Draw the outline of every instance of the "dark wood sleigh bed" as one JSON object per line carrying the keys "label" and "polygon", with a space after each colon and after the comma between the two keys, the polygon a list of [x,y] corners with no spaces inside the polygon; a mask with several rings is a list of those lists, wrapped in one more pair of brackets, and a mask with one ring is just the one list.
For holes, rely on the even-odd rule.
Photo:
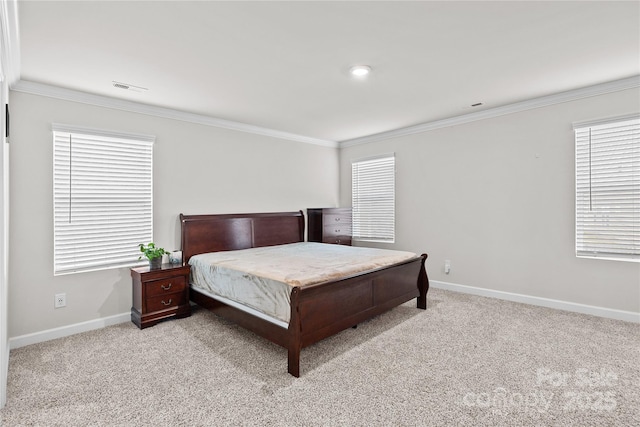
{"label": "dark wood sleigh bed", "polygon": [[[288,372],[295,377],[300,376],[300,357],[301,349],[415,298],[419,309],[426,309],[427,295],[429,283],[425,267],[426,254],[422,254],[419,258],[350,276],[339,280],[291,288],[291,309],[289,325],[285,328],[195,291],[189,293],[192,301],[287,349],[288,353]],[[181,240],[184,264],[196,254],[296,243],[304,241],[305,222],[303,212],[208,215],[180,215],[182,235]]]}

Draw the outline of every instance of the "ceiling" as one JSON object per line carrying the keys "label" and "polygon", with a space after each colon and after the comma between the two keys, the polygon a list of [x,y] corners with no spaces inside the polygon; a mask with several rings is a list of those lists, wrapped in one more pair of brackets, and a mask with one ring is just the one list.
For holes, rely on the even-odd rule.
{"label": "ceiling", "polygon": [[[256,2],[234,1],[106,1],[22,1],[18,3],[19,79],[207,116],[329,141],[343,141],[456,116],[640,74],[640,2],[586,1],[551,2],[459,1],[342,1]],[[367,64],[374,70],[368,79],[352,78],[347,71],[354,64]],[[113,80],[149,89],[139,93],[113,87]]]}

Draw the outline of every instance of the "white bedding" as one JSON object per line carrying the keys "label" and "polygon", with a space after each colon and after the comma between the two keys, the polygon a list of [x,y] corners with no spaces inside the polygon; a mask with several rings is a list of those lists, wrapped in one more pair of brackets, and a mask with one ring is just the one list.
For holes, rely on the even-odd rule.
{"label": "white bedding", "polygon": [[189,261],[191,268],[191,283],[194,288],[245,305],[279,321],[288,323],[290,319],[290,294],[292,286],[302,286],[331,281],[358,273],[417,258],[417,254],[410,252],[306,242],[239,250],[208,253],[192,256]]}

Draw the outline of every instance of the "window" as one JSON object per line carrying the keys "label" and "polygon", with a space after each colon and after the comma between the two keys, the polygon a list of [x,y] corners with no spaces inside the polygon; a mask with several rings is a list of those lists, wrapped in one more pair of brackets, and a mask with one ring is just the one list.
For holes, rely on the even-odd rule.
{"label": "window", "polygon": [[394,155],[382,157],[363,159],[352,163],[352,192],[353,238],[357,240],[363,240],[389,242],[393,243],[395,238],[395,159]]}
{"label": "window", "polygon": [[60,274],[130,265],[136,263],[140,254],[138,244],[152,242],[152,147],[155,137],[125,135],[77,128],[63,125],[53,125],[54,163],[54,274]]}
{"label": "window", "polygon": [[575,125],[576,161],[576,250],[577,256],[622,259],[640,261],[640,115],[608,121]]}

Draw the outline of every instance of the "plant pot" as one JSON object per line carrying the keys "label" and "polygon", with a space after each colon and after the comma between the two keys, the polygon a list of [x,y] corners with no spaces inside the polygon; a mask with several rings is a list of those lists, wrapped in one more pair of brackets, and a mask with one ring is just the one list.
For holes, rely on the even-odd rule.
{"label": "plant pot", "polygon": [[151,270],[160,269],[162,264],[162,257],[158,257],[149,260],[149,267]]}

